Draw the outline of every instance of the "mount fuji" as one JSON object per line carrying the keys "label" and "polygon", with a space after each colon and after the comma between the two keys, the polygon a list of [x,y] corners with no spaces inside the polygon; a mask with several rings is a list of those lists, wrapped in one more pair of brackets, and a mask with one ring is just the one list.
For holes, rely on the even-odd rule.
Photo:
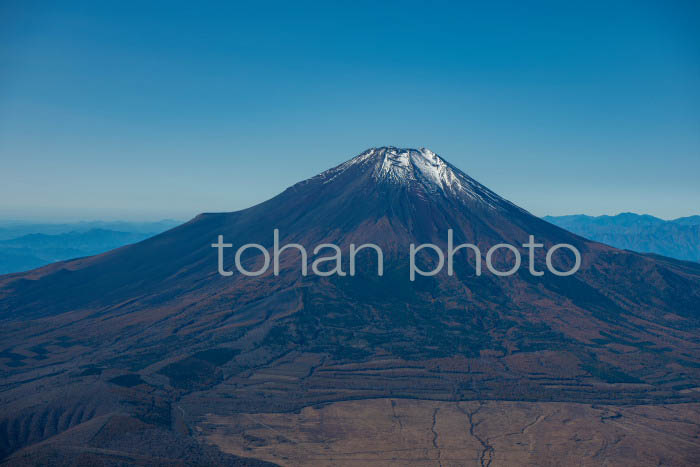
{"label": "mount fuji", "polygon": [[[241,211],[203,214],[155,237],[96,256],[55,263],[33,271],[0,276],[0,369],[0,455],[9,463],[39,463],[79,455],[104,461],[117,453],[135,464],[161,458],[184,463],[260,464],[248,456],[286,464],[250,440],[241,452],[221,440],[238,435],[250,414],[293,414],[332,404],[388,399],[460,404],[481,401],[607,405],[697,404],[700,400],[700,272],[700,264],[621,250],[585,239],[549,223],[497,195],[428,149],[381,147],[368,150],[342,164],[291,187],[268,201]],[[475,275],[475,257],[462,251],[456,254],[454,273],[408,280],[408,244],[429,242],[444,246],[448,228],[454,231],[455,242],[476,244],[484,251],[497,243],[524,244],[531,234],[546,247],[565,242],[581,251],[581,269],[573,276],[531,276],[526,269],[512,276]],[[273,228],[281,232],[281,241],[309,246],[330,242],[346,250],[351,243],[376,243],[384,252],[384,275],[379,278],[369,251],[355,277],[301,276],[295,252],[282,256],[280,275],[221,277],[217,272],[217,252],[210,247],[220,234],[236,246],[255,242],[271,248]],[[491,459],[493,446],[482,436],[478,460]],[[562,253],[554,260],[559,269],[568,269],[574,259]],[[242,260],[254,270],[261,256],[252,254]],[[224,419],[236,421],[223,435],[220,430]],[[544,270],[544,252],[537,253],[535,263]],[[470,424],[476,414],[463,409]],[[493,262],[508,265],[505,254]]]}

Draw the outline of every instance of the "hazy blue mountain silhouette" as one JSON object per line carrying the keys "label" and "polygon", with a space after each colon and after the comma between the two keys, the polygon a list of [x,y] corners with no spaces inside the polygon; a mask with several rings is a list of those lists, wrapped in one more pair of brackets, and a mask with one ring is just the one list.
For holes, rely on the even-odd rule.
{"label": "hazy blue mountain silhouette", "polygon": [[36,222],[16,220],[0,220],[0,240],[8,240],[31,234],[41,234],[54,235],[72,232],[84,232],[94,229],[99,229],[116,231],[120,232],[159,233],[169,229],[182,223],[182,221],[170,219],[155,221],[124,221],[120,220],[110,221],[92,221],[60,222],[62,223],[37,221]]}
{"label": "hazy blue mountain silhouette", "polygon": [[643,215],[631,213],[622,213],[614,216],[589,216],[585,215],[545,216],[545,220],[584,237],[619,248],[646,253],[654,253],[678,259],[700,262],[700,216],[690,216],[667,221],[650,215]]}
{"label": "hazy blue mountain silhouette", "polygon": [[165,220],[163,221],[134,223],[121,221],[111,222],[83,222],[64,224],[30,224],[6,222],[0,225],[0,274],[30,270],[53,262],[98,254],[125,245],[141,241],[179,224],[179,221]]}

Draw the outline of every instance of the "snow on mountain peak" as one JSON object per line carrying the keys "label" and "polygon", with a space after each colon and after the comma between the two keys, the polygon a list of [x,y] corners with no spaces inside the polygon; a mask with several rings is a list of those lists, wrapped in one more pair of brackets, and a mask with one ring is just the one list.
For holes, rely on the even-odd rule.
{"label": "snow on mountain peak", "polygon": [[375,182],[411,187],[426,195],[442,195],[466,201],[476,201],[491,208],[507,205],[514,206],[447,162],[428,148],[413,149],[388,146],[371,148],[342,164],[319,175],[324,183],[329,183],[345,172],[357,168],[363,173],[368,173]]}

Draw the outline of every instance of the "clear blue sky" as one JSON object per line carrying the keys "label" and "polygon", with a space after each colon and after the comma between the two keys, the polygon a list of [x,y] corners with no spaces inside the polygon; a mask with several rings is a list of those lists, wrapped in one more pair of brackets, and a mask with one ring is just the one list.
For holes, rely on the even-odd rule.
{"label": "clear blue sky", "polygon": [[248,6],[234,2],[40,2],[4,0],[0,4],[0,218],[86,219],[188,217],[202,211],[231,211],[265,200],[290,185],[337,164],[371,146],[428,147],[497,192],[536,214],[644,212],[667,218],[700,213],[700,3],[676,1],[643,2],[489,2],[477,3],[381,2],[251,2]]}

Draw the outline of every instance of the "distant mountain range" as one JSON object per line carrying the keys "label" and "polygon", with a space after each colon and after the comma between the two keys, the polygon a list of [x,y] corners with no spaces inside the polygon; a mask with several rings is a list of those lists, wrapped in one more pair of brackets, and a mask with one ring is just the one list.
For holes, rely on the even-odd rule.
{"label": "distant mountain range", "polygon": [[700,215],[685,217],[667,221],[653,216],[630,213],[622,213],[614,216],[599,216],[595,217],[585,215],[545,216],[544,220],[584,237],[619,248],[646,253],[654,253],[678,259],[700,262]]}
{"label": "distant mountain range", "polygon": [[0,240],[5,240],[17,238],[24,235],[40,233],[50,235],[54,235],[72,232],[84,232],[95,229],[109,230],[123,232],[154,233],[162,232],[182,223],[182,221],[170,219],[158,220],[160,221],[143,222],[121,221],[87,221],[56,223],[42,222],[33,222],[14,220],[0,220]]}
{"label": "distant mountain range", "polygon": [[180,223],[174,220],[164,220],[156,222],[86,222],[55,224],[36,224],[7,221],[0,223],[0,274],[30,270],[53,262],[98,254],[121,246],[140,241],[169,229]]}

